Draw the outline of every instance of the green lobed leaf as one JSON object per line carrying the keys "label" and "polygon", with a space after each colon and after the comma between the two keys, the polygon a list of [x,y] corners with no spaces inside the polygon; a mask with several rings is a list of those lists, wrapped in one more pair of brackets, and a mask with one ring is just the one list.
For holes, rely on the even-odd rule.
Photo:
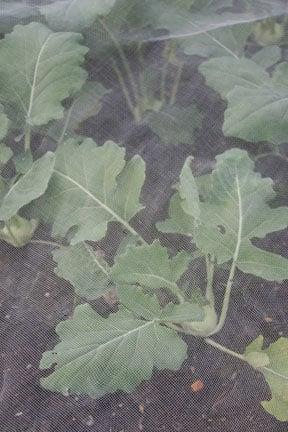
{"label": "green lobed leaf", "polygon": [[109,267],[103,258],[93,250],[91,246],[83,242],[75,245],[74,246],[62,247],[53,252],[53,258],[57,265],[55,272],[58,276],[64,278],[72,284],[75,290],[76,294],[87,299],[94,299],[109,291]]}
{"label": "green lobed leaf", "polygon": [[246,59],[237,60],[228,58],[216,59],[211,60],[200,67],[201,72],[205,75],[208,85],[220,92],[222,96],[226,97],[228,104],[225,114],[225,119],[223,127],[224,135],[237,137],[245,140],[254,142],[263,141],[269,141],[275,144],[280,144],[287,141],[288,128],[286,119],[288,114],[288,96],[287,63],[283,63],[277,66],[272,79],[264,68],[250,60]]}
{"label": "green lobed leaf", "polygon": [[[268,401],[263,401],[262,405],[264,409],[281,421],[288,421],[288,339],[283,337],[279,338],[276,342],[271,344],[268,348],[262,350],[263,341],[263,337],[260,336],[250,344],[245,350],[245,354],[247,361],[262,372],[271,390],[271,399]],[[258,365],[254,362],[258,360]],[[263,362],[265,358],[267,362]]]}
{"label": "green lobed leaf", "polygon": [[34,162],[28,172],[24,175],[16,182],[12,186],[8,186],[0,198],[0,220],[7,221],[19,211],[23,207],[43,194],[47,188],[49,180],[52,174],[55,160],[53,153],[49,152]]}
{"label": "green lobed leaf", "polygon": [[218,29],[208,32],[204,32],[198,35],[193,35],[188,39],[184,39],[181,45],[186,55],[199,55],[199,56],[216,58],[226,56],[234,58],[243,55],[245,46],[248,38],[252,31],[252,27],[250,23],[246,24],[243,23]]}
{"label": "green lobed leaf", "polygon": [[147,116],[146,121],[154,133],[156,133],[165,144],[193,144],[195,139],[195,130],[197,127],[201,127],[203,117],[194,104],[186,108],[181,108],[174,106],[167,106],[158,112],[152,112]]}
{"label": "green lobed leaf", "polygon": [[[287,207],[271,208],[269,204],[275,196],[272,179],[262,177],[254,171],[254,164],[245,150],[231,149],[216,157],[216,166],[211,175],[205,177],[205,195],[201,194],[201,182],[197,182],[201,197],[199,223],[190,214],[190,219],[192,227],[187,232],[187,236],[194,232],[193,239],[202,252],[216,257],[219,264],[229,261],[237,253],[237,265],[241,270],[269,280],[282,280],[288,278],[288,269],[287,260],[279,255],[273,254],[258,248],[251,243],[252,239],[265,237],[268,233],[284,229],[288,224],[288,211]],[[182,200],[179,192],[175,195],[180,202],[182,209],[187,212],[187,207],[199,206],[199,199],[195,193],[195,182],[191,181],[191,187],[194,191],[192,196],[185,195]],[[172,208],[168,222],[170,228],[176,227],[179,222],[179,217]],[[206,187],[209,180],[210,187]],[[188,169],[186,164],[184,170]]]}
{"label": "green lobed leaf", "polygon": [[116,0],[60,0],[40,7],[41,14],[44,15],[48,23],[49,27],[56,31],[80,31],[93,24],[97,16],[104,16],[109,13],[114,5]]}
{"label": "green lobed leaf", "polygon": [[71,237],[71,245],[82,241],[89,240],[96,241],[101,239],[106,235],[108,223],[114,221],[119,222],[125,227],[131,219],[142,207],[139,201],[141,189],[145,178],[145,165],[142,159],[138,156],[133,157],[128,163],[124,162],[125,150],[114,143],[109,141],[99,148],[91,139],[85,139],[80,143],[75,139],[66,142],[57,148],[55,167],[47,192],[41,203],[41,214],[45,217],[54,221],[53,228],[53,235],[64,237],[69,230]]}
{"label": "green lobed leaf", "polygon": [[58,325],[56,330],[60,338],[60,343],[51,351],[44,353],[40,367],[44,370],[56,364],[54,373],[40,381],[46,389],[65,393],[87,394],[93,397],[100,397],[107,393],[111,393],[120,390],[131,392],[141,381],[149,379],[153,372],[154,368],[159,370],[166,369],[176,370],[180,368],[182,363],[186,357],[187,346],[175,331],[162,325],[157,316],[150,320],[142,320],[134,317],[132,313],[123,307],[116,313],[112,314],[106,319],[94,312],[90,306],[86,304],[76,307],[73,318]]}
{"label": "green lobed leaf", "polygon": [[166,248],[161,246],[160,242],[156,240],[151,245],[147,245],[135,247],[128,247],[126,253],[116,257],[115,263],[111,271],[111,276],[114,281],[119,284],[138,284],[144,287],[154,289],[167,287],[173,290],[177,289],[176,283],[187,269],[192,256],[185,252],[181,252],[173,258],[169,258]]}
{"label": "green lobed leaf", "polygon": [[80,44],[82,35],[74,33],[54,33],[45,26],[39,23],[34,22],[25,26],[17,24],[12,33],[6,35],[4,39],[0,41],[0,100],[3,104],[10,118],[20,127],[27,123],[33,126],[47,124],[50,120],[63,118],[64,109],[60,102],[80,89],[86,78],[87,74],[80,66],[88,49]]}

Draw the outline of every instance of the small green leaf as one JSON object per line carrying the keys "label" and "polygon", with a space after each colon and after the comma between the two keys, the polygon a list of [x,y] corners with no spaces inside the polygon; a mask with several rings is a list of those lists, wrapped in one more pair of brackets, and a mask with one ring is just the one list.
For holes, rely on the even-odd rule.
{"label": "small green leaf", "polygon": [[257,64],[265,69],[275,64],[280,60],[282,55],[281,52],[281,48],[276,45],[272,45],[261,49],[256,53],[252,56],[252,60]]}
{"label": "small green leaf", "polygon": [[177,323],[181,323],[187,321],[202,321],[204,318],[204,313],[203,309],[199,304],[195,303],[184,302],[180,304],[169,303],[163,310],[161,316],[161,320],[165,321],[169,321]]}
{"label": "small green leaf", "polygon": [[47,134],[55,140],[61,143],[64,138],[72,137],[80,126],[84,122],[89,118],[97,115],[102,107],[102,100],[103,96],[110,92],[98,82],[91,81],[86,83],[80,91],[75,97],[70,107],[65,112],[64,118],[52,124],[52,126],[48,128]]}
{"label": "small green leaf", "polygon": [[4,39],[0,41],[0,100],[3,104],[8,115],[14,122],[15,126],[23,127],[24,123],[37,126],[47,124],[50,120],[63,118],[64,108],[60,102],[80,89],[84,82],[87,74],[80,66],[88,49],[80,44],[82,35],[74,33],[54,33],[42,24],[34,22],[25,26],[17,24],[12,33],[6,35]]}
{"label": "small green leaf", "polygon": [[56,159],[55,168],[47,192],[38,207],[40,212],[44,217],[54,221],[53,230],[53,235],[64,237],[69,230],[72,244],[87,240],[98,241],[106,235],[108,223],[112,221],[119,222],[129,230],[129,221],[142,207],[139,201],[140,193],[145,177],[145,164],[140,157],[136,156],[126,163],[124,157],[125,153],[124,149],[110,141],[99,147],[90,139],[85,139],[81,144],[76,140],[69,140],[59,147],[56,152]]}
{"label": "small green leaf", "polygon": [[0,166],[3,165],[4,165],[12,158],[13,154],[12,150],[10,148],[3,144],[0,144]]}
{"label": "small green leaf", "polygon": [[97,16],[104,16],[110,12],[116,0],[60,0],[44,6],[40,7],[40,11],[45,17],[51,29],[58,31],[80,31],[94,23]]}
{"label": "small green leaf", "polygon": [[0,103],[0,140],[2,140],[6,137],[9,127],[9,120],[4,111],[4,109],[2,105]]}
{"label": "small green leaf", "polygon": [[0,202],[0,220],[8,220],[18,212],[23,207],[43,194],[47,188],[49,180],[52,174],[55,160],[53,153],[47,152],[45,155],[33,163],[29,171],[10,187],[8,187]]}
{"label": "small green leaf", "polygon": [[165,144],[171,144],[175,145],[180,144],[193,144],[195,137],[195,130],[197,127],[201,127],[202,121],[202,115],[194,105],[184,109],[174,106],[168,106],[158,112],[151,112],[146,120],[154,133],[156,133]]}
{"label": "small green leaf", "polygon": [[21,152],[14,156],[13,160],[17,173],[24,174],[28,172],[31,168],[33,163],[33,156],[31,152],[32,151],[24,151],[26,152]]}
{"label": "small green leaf", "polygon": [[172,197],[170,201],[169,210],[169,217],[164,221],[159,222],[155,225],[159,231],[165,233],[176,233],[192,237],[194,230],[194,218],[185,213],[182,207],[182,201],[179,193],[175,193]]}
{"label": "small green leaf", "polygon": [[189,215],[193,217],[196,221],[199,219],[201,210],[200,209],[200,202],[199,195],[196,183],[193,175],[191,170],[190,163],[192,159],[188,157],[184,164],[183,168],[180,175],[180,183],[178,189],[180,197],[182,202],[181,202],[184,212]]}
{"label": "small green leaf", "polygon": [[102,257],[98,254],[86,243],[78,243],[77,245],[73,246],[59,248],[53,252],[53,258],[57,265],[55,272],[58,276],[68,280],[74,287],[76,294],[87,299],[94,299],[106,293],[109,289],[109,269],[107,264]]}
{"label": "small green leaf", "polygon": [[248,346],[245,351],[245,356],[247,360],[253,367],[258,368],[263,374],[271,390],[271,400],[262,402],[264,409],[281,421],[288,421],[288,339],[283,337],[279,338],[277,342],[273,343],[267,349],[262,349],[263,341],[263,337],[260,336]]}
{"label": "small green leaf", "polygon": [[125,286],[121,285],[117,289],[118,294],[120,303],[136,315],[146,320],[152,320],[155,318],[160,318],[162,311],[158,300],[155,294],[150,296],[144,293],[142,288],[133,285],[131,286]]}
{"label": "small green leaf", "polygon": [[65,393],[87,394],[93,397],[100,397],[107,393],[111,393],[120,390],[130,392],[142,381],[150,378],[154,368],[160,370],[165,369],[178,370],[186,357],[187,346],[174,330],[162,326],[157,317],[150,320],[142,320],[135,318],[133,314],[124,308],[104,319],[92,309],[88,304],[76,306],[73,318],[58,325],[56,329],[61,341],[52,351],[46,352],[43,356],[40,367],[44,370],[56,364],[54,373],[40,381],[46,389]]}
{"label": "small green leaf", "polygon": [[176,283],[187,269],[188,265],[191,260],[191,256],[187,252],[182,252],[172,258],[169,258],[166,248],[162,247],[159,241],[155,241],[151,245],[147,245],[135,247],[129,247],[126,253],[117,257],[111,272],[111,277],[116,283],[123,284],[138,284],[144,287],[154,289],[167,287],[173,290],[177,289]]}
{"label": "small green leaf", "polygon": [[14,216],[8,221],[5,224],[0,230],[0,239],[15,247],[19,248],[24,246],[29,243],[38,225],[38,221],[34,219],[28,220],[18,215]]}

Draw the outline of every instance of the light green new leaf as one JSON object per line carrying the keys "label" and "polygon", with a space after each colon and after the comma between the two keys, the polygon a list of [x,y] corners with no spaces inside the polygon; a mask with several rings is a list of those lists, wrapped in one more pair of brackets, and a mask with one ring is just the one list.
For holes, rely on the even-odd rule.
{"label": "light green new leaf", "polygon": [[131,219],[142,207],[139,201],[140,193],[145,177],[145,164],[140,157],[136,156],[126,163],[124,158],[125,150],[112,142],[107,142],[99,148],[91,139],[86,139],[79,145],[77,140],[70,140],[59,146],[56,152],[56,158],[55,169],[50,182],[49,187],[41,205],[41,212],[44,217],[54,220],[53,231],[54,236],[65,236],[67,232],[73,230],[71,244],[75,244],[82,241],[89,240],[96,241],[102,239],[106,234],[108,223],[112,221],[120,222],[128,231],[132,229],[128,223]]}
{"label": "light green new leaf", "polygon": [[144,287],[154,289],[167,287],[173,291],[177,290],[176,282],[180,279],[181,275],[186,271],[191,260],[191,256],[185,252],[181,252],[173,258],[169,258],[166,248],[161,246],[160,241],[155,241],[151,245],[147,245],[135,247],[129,247],[125,253],[117,257],[111,271],[111,277],[116,283],[123,284],[138,284]]}
{"label": "light green new leaf", "polygon": [[45,17],[48,23],[49,27],[56,31],[80,31],[94,23],[97,16],[104,16],[110,12],[116,0],[59,0],[47,5],[45,5],[39,8],[41,12]]}
{"label": "light green new leaf", "polygon": [[251,24],[241,24],[229,26],[208,32],[204,32],[198,35],[192,35],[189,39],[185,39],[181,44],[186,55],[197,55],[205,57],[212,57],[212,58],[228,56],[234,58],[243,55],[245,46],[248,38],[252,31],[252,27]]}
{"label": "light green new leaf", "polygon": [[83,88],[80,91],[75,97],[70,107],[65,111],[64,118],[52,124],[52,125],[48,130],[47,134],[60,144],[64,139],[72,137],[84,121],[93,116],[97,115],[102,107],[102,99],[104,95],[111,92],[97,82],[90,81],[84,84]]}
{"label": "light green new leaf", "polygon": [[202,121],[202,115],[196,107],[193,105],[185,109],[174,106],[168,106],[158,112],[151,112],[148,116],[146,120],[154,133],[156,133],[165,144],[193,144],[195,137],[195,130],[197,127],[201,127]]}
{"label": "light green new leaf", "polygon": [[[201,194],[201,182],[197,182],[199,190],[201,196],[199,222],[198,224],[191,215],[191,228],[187,232],[187,236],[194,232],[193,239],[202,252],[216,257],[219,264],[229,261],[233,257],[237,260],[237,265],[242,271],[254,274],[268,280],[282,280],[288,278],[288,263],[286,259],[278,255],[259,249],[251,243],[252,238],[264,238],[268,233],[286,228],[288,224],[288,211],[287,207],[271,208],[269,204],[275,196],[272,179],[261,178],[260,174],[254,172],[254,164],[246,152],[238,149],[231,149],[216,157],[216,167],[210,176],[205,176],[205,194]],[[193,199],[193,195],[181,198],[180,194],[177,192],[176,196],[183,210],[187,212],[187,206],[199,206],[199,198]],[[172,208],[168,221],[170,229],[179,225],[179,214]],[[195,190],[194,180],[191,184],[191,189]],[[210,186],[206,187],[209,181]]]}
{"label": "light green new leaf", "polygon": [[178,370],[186,357],[187,346],[174,330],[164,327],[157,316],[148,320],[142,320],[137,318],[125,308],[121,308],[119,312],[112,314],[106,319],[94,312],[90,306],[86,304],[76,307],[73,319],[60,323],[56,329],[61,341],[53,350],[44,354],[41,363],[41,368],[46,369],[56,364],[54,373],[40,381],[46,389],[65,393],[87,394],[93,397],[100,397],[107,393],[111,393],[120,390],[130,392],[141,382],[150,378],[153,372],[154,368],[160,370],[165,369]]}
{"label": "light green new leaf", "polygon": [[71,283],[75,290],[76,294],[87,299],[94,299],[108,292],[109,276],[109,269],[107,264],[102,257],[93,250],[91,246],[83,242],[73,246],[59,248],[53,252],[53,258],[57,265],[55,272],[58,276],[67,280]]}
{"label": "light green new leaf", "polygon": [[24,246],[29,243],[38,225],[38,221],[34,219],[29,220],[22,217],[17,214],[10,219],[5,224],[0,230],[0,239],[15,247],[19,248]]}
{"label": "light green new leaf", "polygon": [[263,337],[261,335],[246,348],[245,355],[249,363],[258,368],[263,373],[268,384],[271,390],[271,400],[262,402],[264,409],[281,421],[288,421],[288,339],[283,337],[279,338],[277,342],[273,343],[267,349],[262,349],[263,341]]}
{"label": "light green new leaf", "polygon": [[80,66],[88,49],[80,44],[82,35],[74,33],[54,33],[42,24],[34,22],[25,26],[16,25],[12,33],[6,35],[4,39],[0,41],[0,100],[9,116],[21,128],[27,123],[33,126],[47,124],[50,120],[63,118],[64,109],[60,102],[80,89],[86,78],[86,72]]}
{"label": "light green new leaf", "polygon": [[42,195],[45,191],[48,185],[49,180],[52,174],[55,160],[53,153],[47,152],[45,155],[33,163],[29,171],[10,187],[6,189],[0,198],[0,220],[8,220],[18,212],[21,208]]}

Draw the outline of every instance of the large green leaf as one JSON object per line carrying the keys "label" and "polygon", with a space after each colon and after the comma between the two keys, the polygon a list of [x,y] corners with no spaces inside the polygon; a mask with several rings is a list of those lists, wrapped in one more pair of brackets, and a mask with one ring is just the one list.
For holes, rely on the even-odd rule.
{"label": "large green leaf", "polygon": [[25,26],[17,25],[11,34],[7,34],[4,39],[0,41],[0,100],[3,104],[10,118],[14,120],[15,124],[22,127],[25,122],[31,125],[43,125],[54,119],[59,119],[63,117],[64,111],[61,101],[80,89],[86,78],[86,72],[80,66],[88,49],[81,45],[82,35],[74,33],[54,33],[42,24],[35,22]]}
{"label": "large green leaf", "polygon": [[13,216],[23,207],[43,194],[47,187],[50,178],[52,174],[55,160],[53,153],[48,152],[42,157],[34,162],[28,172],[24,175],[16,182],[12,186],[8,186],[1,192],[0,201],[0,220],[5,221],[9,220]]}
{"label": "large green leaf", "polygon": [[102,107],[102,99],[104,95],[110,92],[110,91],[97,82],[90,81],[85,84],[77,95],[76,94],[70,107],[65,111],[64,118],[52,124],[47,133],[52,138],[60,143],[65,139],[72,137],[80,127],[82,123],[91,117],[97,115]]}
{"label": "large green leaf", "polygon": [[226,57],[227,58],[214,59],[202,65],[200,69],[205,76],[208,84],[223,95],[228,102],[223,129],[224,133],[229,136],[233,136],[254,142],[261,141],[270,141],[276,144],[280,144],[287,141],[288,125],[287,126],[288,109],[288,94],[287,63],[283,63],[277,67],[272,78],[265,71],[265,67],[262,67],[251,60],[245,59],[238,60]]}
{"label": "large green leaf", "polygon": [[246,358],[253,366],[258,368],[263,373],[268,384],[271,390],[271,400],[262,402],[262,406],[271,414],[281,421],[288,421],[288,339],[283,337],[279,338],[277,342],[273,343],[267,349],[262,349],[263,343],[263,337],[260,336],[248,346],[245,351]]}
{"label": "large green leaf", "polygon": [[[269,204],[275,196],[272,179],[265,179],[253,170],[254,166],[246,151],[231,149],[216,157],[216,166],[211,176],[205,176],[205,194],[201,193],[201,182],[197,182],[202,198],[200,202],[200,213],[198,221],[190,214],[191,229],[186,234],[191,235],[194,231],[194,239],[197,245],[203,253],[208,253],[216,257],[219,264],[229,261],[232,257],[236,259],[238,268],[245,272],[251,273],[269,280],[282,280],[288,278],[288,269],[287,260],[280,256],[258,248],[251,243],[252,239],[265,237],[268,233],[286,228],[288,224],[288,211],[287,207],[271,208]],[[182,196],[177,192],[176,196],[182,208],[177,214],[174,208],[170,211],[170,218],[168,227],[164,224],[167,232],[170,227],[177,227],[183,211],[187,213],[187,208],[199,207],[199,198],[195,195],[195,182],[191,182],[191,188],[194,192],[190,195]],[[183,168],[186,172],[187,165]]]}
{"label": "large green leaf", "polygon": [[75,140],[70,140],[59,146],[56,152],[56,159],[55,168],[46,194],[41,204],[41,212],[44,217],[54,220],[53,229],[54,236],[65,236],[68,231],[73,230],[71,243],[75,244],[85,240],[100,240],[105,236],[107,229],[107,224],[112,221],[120,222],[124,226],[129,227],[128,223],[131,219],[142,207],[139,200],[141,190],[145,177],[145,164],[140,157],[136,156],[126,163],[124,158],[125,150],[112,142],[107,142],[99,148],[91,139],[86,139],[80,144]]}
{"label": "large green leaf", "polygon": [[66,247],[62,247],[53,252],[53,258],[57,265],[55,272],[57,275],[69,281],[73,286],[77,294],[82,297],[89,299],[95,299],[108,291],[109,277],[109,269],[107,264],[104,259],[87,244],[83,242],[73,246]]}
{"label": "large green leaf", "polygon": [[153,243],[154,244],[135,247],[128,247],[126,253],[118,256],[112,269],[111,274],[112,279],[117,283],[122,284],[138,284],[144,287],[154,289],[167,287],[173,291],[177,290],[176,283],[187,268],[192,256],[185,252],[181,252],[173,258],[169,258],[166,248],[162,247],[158,240]]}
{"label": "large green leaf", "polygon": [[168,106],[158,112],[150,112],[146,119],[153,132],[156,133],[165,144],[193,144],[195,139],[195,130],[198,126],[200,129],[202,122],[202,115],[194,105],[184,108],[173,106]]}
{"label": "large green leaf", "polygon": [[50,28],[57,31],[80,31],[89,26],[94,22],[97,16],[104,16],[110,12],[116,0],[59,0],[47,5],[40,7],[40,11],[45,17]]}
{"label": "large green leaf", "polygon": [[149,320],[138,319],[125,308],[121,308],[119,312],[112,314],[106,319],[94,312],[90,306],[86,304],[76,307],[73,319],[60,323],[57,327],[57,332],[61,340],[52,351],[45,352],[41,362],[41,368],[46,369],[56,364],[54,372],[49,376],[41,380],[43,386],[47,389],[64,393],[73,393],[86,394],[96,397],[119,390],[130,392],[142,381],[150,378],[154,368],[159,370],[166,369],[178,370],[186,357],[186,345],[175,331],[162,325],[158,315],[151,316]]}

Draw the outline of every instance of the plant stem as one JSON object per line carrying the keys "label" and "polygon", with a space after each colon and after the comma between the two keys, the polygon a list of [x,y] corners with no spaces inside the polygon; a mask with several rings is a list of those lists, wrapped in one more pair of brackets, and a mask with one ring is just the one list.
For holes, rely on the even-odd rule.
{"label": "plant stem", "polygon": [[131,99],[128,88],[127,87],[123,76],[121,71],[118,67],[116,62],[113,58],[112,60],[113,68],[116,74],[122,89],[124,95],[128,106],[132,115],[134,116],[135,121],[139,123],[141,121],[141,117],[139,113],[139,110],[136,105],[135,107]]}
{"label": "plant stem", "polygon": [[243,361],[247,362],[247,361],[244,355],[233,351],[220,344],[209,338],[205,338],[204,341],[208,344],[221,351],[239,359]]}
{"label": "plant stem", "polygon": [[[168,71],[169,63],[169,56],[168,56],[169,50],[169,45],[167,41],[165,42],[164,53],[165,63],[164,63],[161,74],[160,93],[160,99],[164,104],[166,101],[166,97],[165,92],[166,94],[166,82]],[[168,58],[168,59],[165,58],[166,54],[168,57]]]}
{"label": "plant stem", "polygon": [[231,292],[233,282],[237,264],[240,248],[242,236],[243,221],[243,217],[242,212],[243,212],[242,205],[242,200],[239,181],[238,175],[236,175],[236,181],[238,201],[239,223],[237,238],[237,241],[234,254],[229,276],[226,287],[223,301],[222,308],[219,321],[213,332],[211,332],[211,335],[218,333],[223,327],[225,322],[228,310]]}
{"label": "plant stem", "polygon": [[206,297],[207,301],[209,302],[212,307],[214,307],[215,303],[215,301],[213,289],[214,267],[214,263],[215,261],[214,257],[210,258],[209,255],[206,255],[206,260],[207,278]]}
{"label": "plant stem", "polygon": [[25,152],[28,152],[30,150],[31,142],[31,127],[27,122],[24,129],[24,148]]}
{"label": "plant stem", "polygon": [[56,242],[51,241],[39,240],[32,240],[31,239],[30,244],[35,244],[46,245],[56,247],[61,247],[62,245]]}
{"label": "plant stem", "polygon": [[173,85],[169,102],[170,105],[174,105],[175,104],[176,98],[178,92],[179,86],[181,79],[182,71],[183,73],[184,63],[182,62],[180,63],[179,63]]}
{"label": "plant stem", "polygon": [[128,60],[127,59],[126,55],[121,45],[110,29],[106,25],[103,19],[100,20],[101,24],[110,37],[114,45],[118,52],[120,58],[127,74],[129,78],[134,95],[134,98],[137,105],[137,103],[139,98],[137,85],[135,80]]}

